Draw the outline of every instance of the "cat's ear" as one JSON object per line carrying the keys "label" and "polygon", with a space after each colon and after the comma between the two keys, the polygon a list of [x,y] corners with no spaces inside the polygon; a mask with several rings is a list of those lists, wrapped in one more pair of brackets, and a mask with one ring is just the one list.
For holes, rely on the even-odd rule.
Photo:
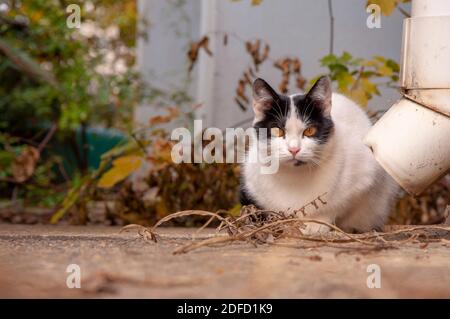
{"label": "cat's ear", "polygon": [[328,76],[323,76],[318,79],[314,85],[307,94],[307,98],[313,101],[314,105],[320,108],[325,116],[329,116],[331,111],[331,99],[332,93],[331,82]]}
{"label": "cat's ear", "polygon": [[272,107],[274,101],[276,101],[279,97],[277,93],[273,90],[267,82],[260,78],[257,78],[253,84],[253,107],[255,114],[255,119],[260,119],[264,118],[264,114]]}

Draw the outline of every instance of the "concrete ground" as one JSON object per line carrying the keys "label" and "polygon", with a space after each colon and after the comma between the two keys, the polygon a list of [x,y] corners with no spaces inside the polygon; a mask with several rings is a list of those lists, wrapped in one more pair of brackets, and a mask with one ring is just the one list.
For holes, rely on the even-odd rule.
{"label": "concrete ground", "polygon": [[[179,298],[356,298],[439,297],[450,298],[450,244],[441,242],[427,244],[409,243],[398,249],[375,251],[359,244],[328,246],[321,246],[316,243],[285,241],[277,245],[264,245],[256,248],[246,243],[237,243],[219,247],[204,247],[186,254],[173,255],[171,251],[190,240],[194,230],[181,228],[160,228],[162,239],[159,243],[146,242],[133,233],[119,234],[117,227],[77,226],[33,226],[0,224],[0,297],[46,297]],[[66,282],[69,275],[66,271],[69,264],[78,264],[81,270],[81,288],[68,289]],[[367,288],[368,266],[373,264],[380,266],[381,288]],[[205,237],[214,230],[207,230],[196,237]]]}

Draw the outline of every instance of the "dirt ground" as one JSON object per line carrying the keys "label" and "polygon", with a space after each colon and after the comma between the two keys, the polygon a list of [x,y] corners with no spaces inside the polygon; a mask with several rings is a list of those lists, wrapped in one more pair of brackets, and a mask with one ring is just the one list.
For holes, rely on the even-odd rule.
{"label": "dirt ground", "polygon": [[[160,228],[161,241],[157,243],[143,241],[134,233],[119,234],[119,228],[90,226],[33,226],[0,224],[0,297],[30,297],[147,298],[367,298],[427,297],[450,298],[450,244],[439,242],[427,244],[407,243],[400,248],[375,251],[360,244],[349,244],[332,247],[314,243],[305,244],[294,241],[284,241],[276,245],[265,245],[254,247],[245,243],[237,243],[219,247],[204,247],[186,254],[172,255],[173,250],[190,241],[195,230],[182,228]],[[68,276],[67,267],[71,264],[79,264],[81,272],[81,288],[68,288],[66,282]],[[380,265],[381,288],[367,288],[368,266],[373,264]],[[195,237],[202,238],[209,236],[214,230],[206,230]]]}

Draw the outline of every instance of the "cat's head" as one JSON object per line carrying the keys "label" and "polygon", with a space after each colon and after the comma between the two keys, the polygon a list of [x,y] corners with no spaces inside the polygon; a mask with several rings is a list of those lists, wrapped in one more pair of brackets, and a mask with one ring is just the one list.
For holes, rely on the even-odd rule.
{"label": "cat's head", "polygon": [[253,108],[255,113],[254,124],[254,129],[266,128],[267,134],[258,134],[259,142],[266,139],[272,150],[276,152],[280,164],[298,166],[305,164],[317,165],[322,157],[324,149],[333,133],[334,126],[331,117],[331,97],[332,93],[330,79],[323,75],[307,93],[288,96],[279,94],[266,82],[259,78],[254,81],[253,88]]}

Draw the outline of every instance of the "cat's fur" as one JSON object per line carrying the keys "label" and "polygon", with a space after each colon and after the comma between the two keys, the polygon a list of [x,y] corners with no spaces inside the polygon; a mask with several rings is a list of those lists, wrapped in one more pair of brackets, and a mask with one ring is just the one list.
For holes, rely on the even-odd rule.
{"label": "cat's fur", "polygon": [[[360,107],[345,96],[331,92],[331,83],[327,77],[321,77],[306,95],[299,94],[290,96],[278,94],[263,79],[257,79],[253,86],[253,105],[255,116],[253,125],[257,129],[263,127],[268,129],[267,136],[252,136],[247,156],[252,152],[258,152],[255,145],[267,137],[269,143],[279,151],[279,170],[274,174],[262,174],[260,168],[261,163],[251,163],[246,160],[243,165],[243,174],[241,186],[241,201],[242,205],[253,204],[260,208],[278,211],[297,210],[321,195],[326,204],[318,203],[319,209],[310,204],[306,210],[307,216],[335,224],[348,232],[361,232],[381,228],[385,222],[397,193],[398,186],[374,159],[369,149],[361,142],[371,126],[370,120]],[[329,231],[328,227],[310,222],[306,229],[306,233],[319,233]],[[271,127],[281,127],[285,132],[285,137],[272,137],[270,131]],[[317,132],[311,137],[303,136],[303,132],[307,126],[314,126]],[[294,152],[296,146],[301,150],[295,156],[287,150],[289,145]]]}

